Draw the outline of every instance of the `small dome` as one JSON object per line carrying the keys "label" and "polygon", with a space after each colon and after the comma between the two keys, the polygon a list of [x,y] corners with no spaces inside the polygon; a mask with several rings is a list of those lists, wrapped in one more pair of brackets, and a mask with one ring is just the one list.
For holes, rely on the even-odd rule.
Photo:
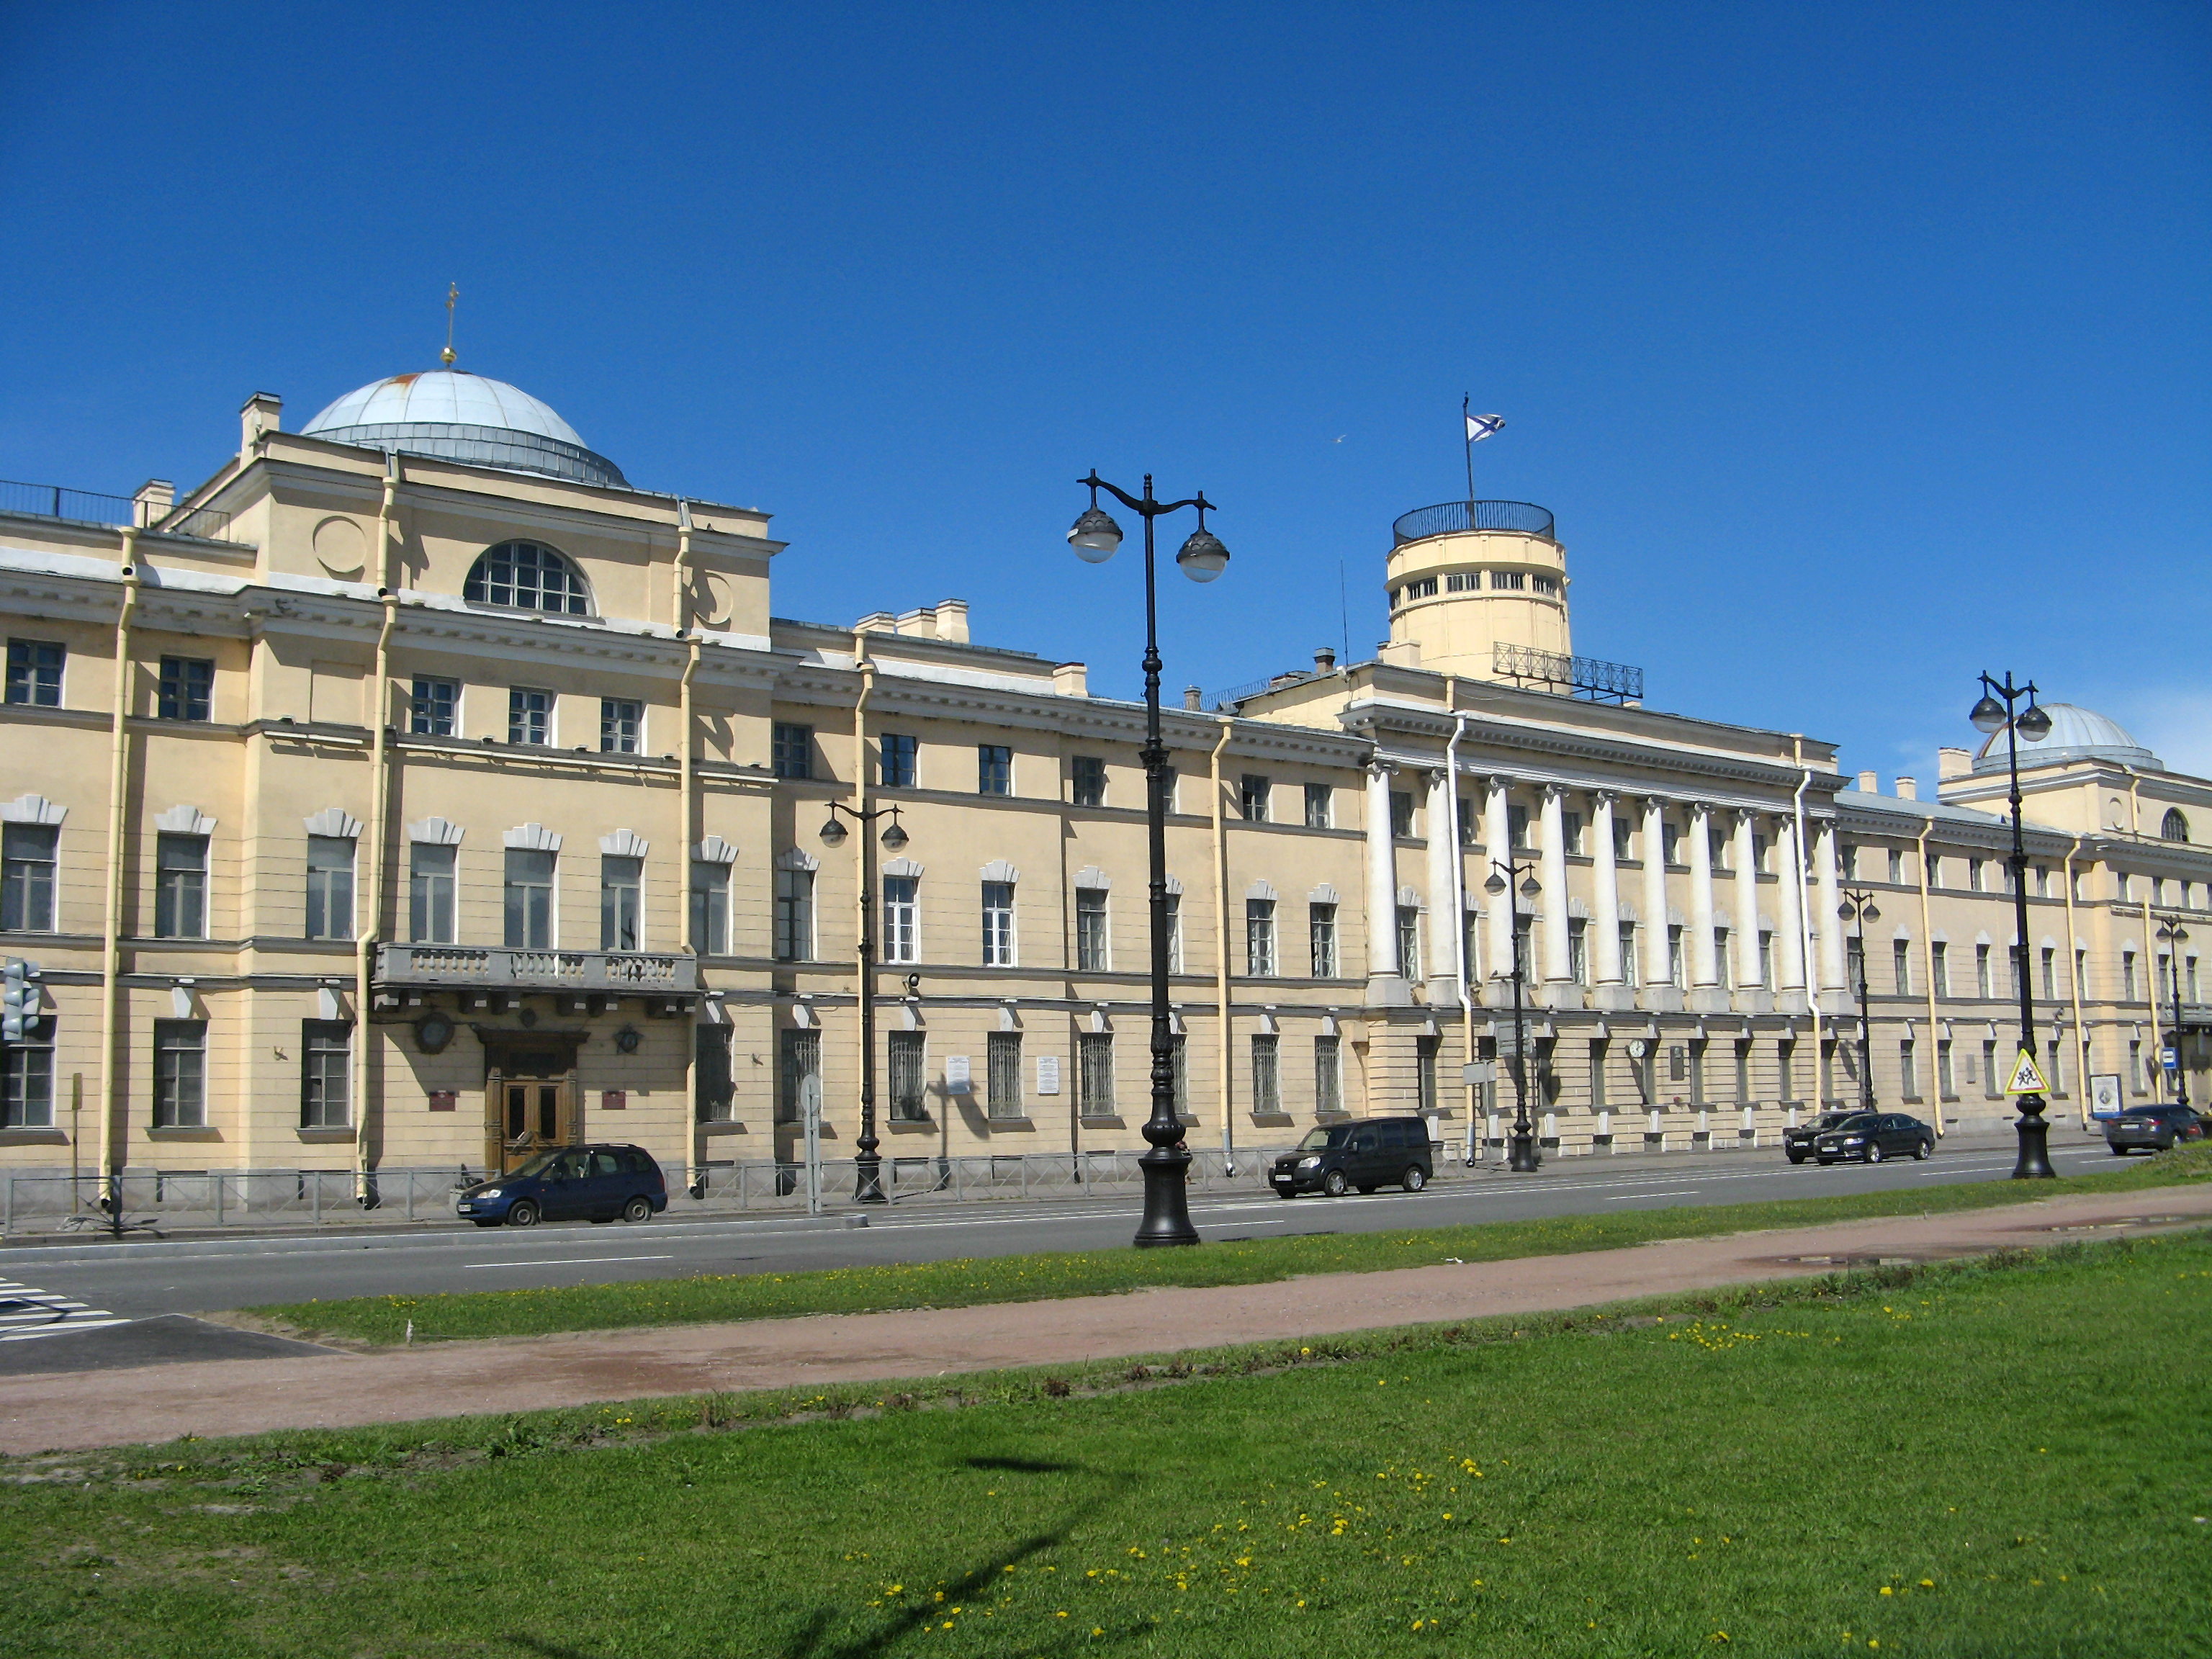
{"label": "small dome", "polygon": [[453,368],[392,376],[351,392],[324,409],[302,428],[302,434],[334,442],[447,459],[471,464],[557,477],[601,487],[628,488],[627,481],[613,463],[589,450],[577,433],[546,404],[507,383]]}
{"label": "small dome", "polygon": [[[2067,703],[2046,703],[2040,705],[2051,721],[2051,730],[2041,743],[2019,744],[2022,764],[2041,766],[2087,759],[2105,759],[2148,769],[2164,769],[2160,762],[2115,721],[2095,712]],[[1974,771],[2003,771],[2007,766],[2005,732],[2002,728],[1985,740],[1975,758]]]}

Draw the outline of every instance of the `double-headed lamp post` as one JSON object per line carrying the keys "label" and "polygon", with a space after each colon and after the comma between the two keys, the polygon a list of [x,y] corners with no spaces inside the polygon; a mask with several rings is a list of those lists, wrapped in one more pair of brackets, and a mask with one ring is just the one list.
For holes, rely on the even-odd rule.
{"label": "double-headed lamp post", "polygon": [[[1978,677],[1985,692],[1969,714],[1977,730],[1993,737],[1999,731],[2006,732],[2013,844],[2009,860],[2014,898],[2017,943],[2014,959],[2019,994],[2021,1052],[2033,1058],[2035,1049],[2030,958],[2027,870],[2022,830],[2022,798],[2019,781],[2018,741],[2041,742],[2051,730],[2051,718],[2035,701],[2038,689],[2033,682],[2016,687],[2008,671],[2001,684],[1984,672]],[[2014,1179],[2052,1178],[2056,1175],[2047,1158],[2048,1126],[2043,1116],[2045,1103],[2039,1094],[2030,1093],[2020,1097],[2021,1115],[2016,1123],[2018,1148]]]}
{"label": "double-headed lamp post", "polygon": [[1512,988],[1515,1039],[1513,1060],[1516,1110],[1509,1164],[1513,1172],[1534,1172],[1541,1165],[1527,1099],[1526,1038],[1523,994],[1524,962],[1519,907],[1520,897],[1536,898],[1543,890],[1534,874],[1536,864],[1492,860],[1492,872],[1485,884],[1485,890],[1493,896],[1505,895],[1509,901],[1510,930],[1513,943]]}
{"label": "double-headed lamp post", "polygon": [[[860,1085],[860,1126],[855,1145],[856,1200],[868,1204],[887,1201],[880,1180],[879,1140],[876,1120],[873,1000],[875,961],[873,918],[875,903],[872,846],[865,833],[859,846],[859,887],[857,956],[858,978],[857,997],[861,1062]],[[880,836],[882,846],[896,854],[909,839],[898,821],[898,805],[865,811],[833,801],[829,804],[830,815],[818,833],[823,844],[834,848],[843,843],[848,833],[840,819],[841,813],[866,826],[887,817],[890,821]]]}
{"label": "double-headed lamp post", "polygon": [[1154,520],[1188,507],[1197,509],[1198,527],[1178,551],[1176,564],[1194,580],[1210,583],[1224,571],[1230,557],[1227,548],[1205,527],[1205,514],[1213,506],[1200,495],[1165,504],[1154,498],[1152,475],[1145,475],[1142,496],[1133,496],[1097,477],[1095,471],[1077,483],[1091,489],[1091,506],[1077,519],[1066,538],[1079,556],[1094,564],[1109,560],[1122,541],[1121,527],[1097,503],[1103,489],[1144,519],[1146,646],[1143,661],[1146,716],[1146,741],[1140,754],[1146,773],[1151,948],[1151,1114],[1141,1132],[1150,1148],[1139,1160],[1145,1181],[1145,1213],[1133,1243],[1139,1247],[1197,1244],[1200,1241],[1188,1210],[1187,1175],[1191,1156],[1182,1146],[1184,1132],[1176,1109],[1170,1000],[1164,812],[1167,750],[1162,734],[1160,700],[1162,663],[1158,647]]}
{"label": "double-headed lamp post", "polygon": [[2182,1009],[2180,963],[2180,946],[2190,937],[2179,915],[2160,916],[2154,936],[2167,947],[2172,989],[2172,1022],[2168,1031],[2176,1061],[2173,1070],[2173,1081],[2178,1103],[2189,1105],[2186,1070],[2182,1062]]}
{"label": "double-headed lamp post", "polygon": [[1872,892],[1846,889],[1838,907],[1838,918],[1856,922],[1855,938],[1858,947],[1855,990],[1858,1000],[1861,1110],[1871,1111],[1875,1104],[1871,1076],[1869,975],[1863,924],[1881,919]]}

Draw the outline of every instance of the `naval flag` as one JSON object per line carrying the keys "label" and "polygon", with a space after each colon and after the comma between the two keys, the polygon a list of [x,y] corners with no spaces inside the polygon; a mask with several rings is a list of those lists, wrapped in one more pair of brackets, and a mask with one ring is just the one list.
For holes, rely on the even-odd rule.
{"label": "naval flag", "polygon": [[1477,416],[1467,413],[1465,419],[1467,441],[1470,443],[1486,439],[1501,430],[1504,423],[1503,416],[1493,414]]}

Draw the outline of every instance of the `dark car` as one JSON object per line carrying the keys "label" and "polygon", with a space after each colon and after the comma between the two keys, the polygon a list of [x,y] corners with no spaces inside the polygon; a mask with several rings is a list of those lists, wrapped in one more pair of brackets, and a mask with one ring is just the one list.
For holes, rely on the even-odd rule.
{"label": "dark car", "polygon": [[1784,1129],[1784,1148],[1790,1163],[1801,1164],[1814,1154],[1815,1142],[1820,1133],[1837,1127],[1859,1114],[1855,1109],[1826,1112],[1820,1115],[1809,1122]]}
{"label": "dark car", "polygon": [[659,1165],[649,1154],[635,1146],[598,1144],[552,1149],[537,1155],[514,1170],[465,1189],[456,1202],[457,1214],[483,1228],[505,1224],[530,1227],[541,1220],[644,1221],[667,1207],[666,1185]]}
{"label": "dark car", "polygon": [[2136,1150],[2163,1152],[2182,1142],[2205,1139],[2208,1121],[2191,1107],[2175,1102],[2134,1108],[2105,1123],[2105,1132],[2110,1151],[2118,1157]]}
{"label": "dark car", "polygon": [[1313,1190],[1339,1197],[1352,1188],[1365,1194],[1385,1184],[1401,1185],[1407,1192],[1419,1192],[1434,1175],[1428,1122],[1419,1117],[1370,1119],[1320,1127],[1310,1131],[1292,1152],[1276,1158],[1270,1173],[1271,1184],[1285,1199]]}
{"label": "dark car", "polygon": [[1931,1127],[1907,1115],[1862,1113],[1849,1114],[1843,1121],[1817,1133],[1814,1142],[1814,1156],[1823,1165],[1839,1161],[1860,1160],[1877,1164],[1890,1157],[1907,1156],[1924,1160],[1934,1150],[1936,1137]]}

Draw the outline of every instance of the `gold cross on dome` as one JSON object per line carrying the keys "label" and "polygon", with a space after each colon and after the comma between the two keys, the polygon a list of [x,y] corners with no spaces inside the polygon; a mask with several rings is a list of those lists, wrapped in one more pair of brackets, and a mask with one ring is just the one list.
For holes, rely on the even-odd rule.
{"label": "gold cross on dome", "polygon": [[449,285],[449,294],[446,303],[448,313],[448,337],[441,355],[441,362],[449,368],[456,362],[457,356],[453,343],[454,310],[458,297],[458,283]]}

